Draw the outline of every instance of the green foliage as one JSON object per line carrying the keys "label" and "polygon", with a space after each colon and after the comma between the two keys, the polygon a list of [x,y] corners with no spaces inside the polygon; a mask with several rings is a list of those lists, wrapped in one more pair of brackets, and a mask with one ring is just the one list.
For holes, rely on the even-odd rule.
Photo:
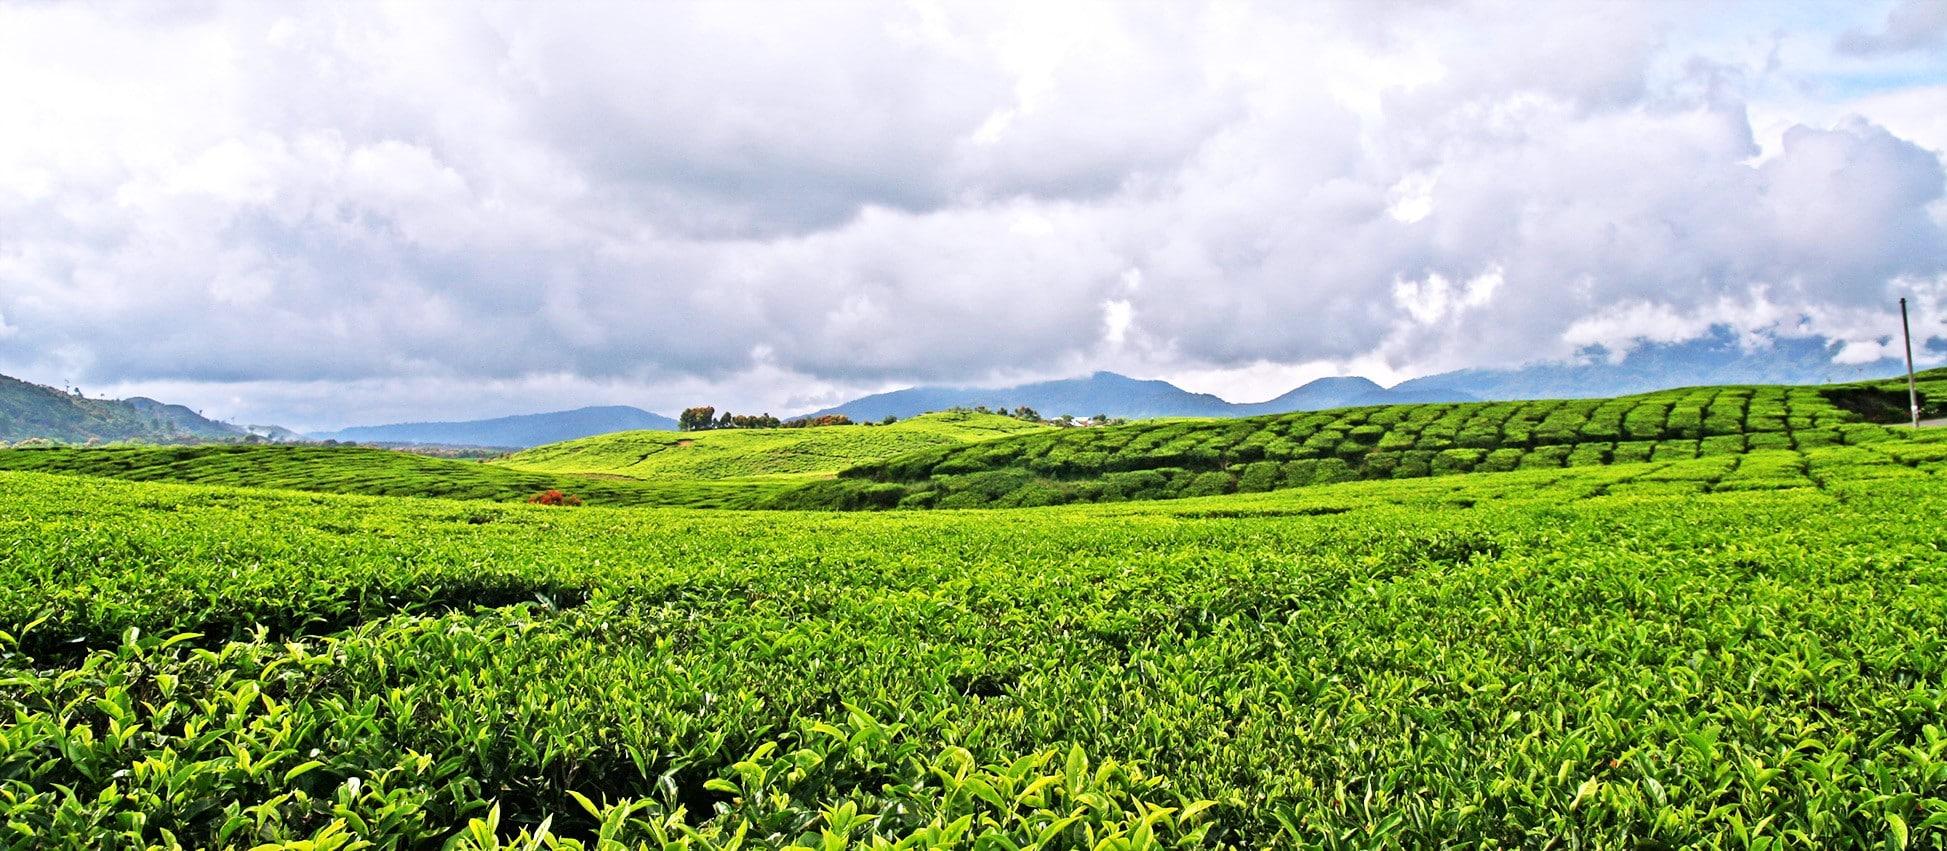
{"label": "green foliage", "polygon": [[[749,428],[767,428],[774,427],[797,428],[815,428],[829,426],[852,425],[853,421],[847,416],[842,414],[827,414],[814,417],[799,418],[780,423],[766,413],[760,417],[732,417],[732,427]],[[880,422],[884,425],[890,425],[898,421],[897,416],[889,415]]]}
{"label": "green foliage", "polygon": [[[1007,435],[1048,429],[1008,417],[960,412],[919,416],[893,425],[716,430],[696,432],[624,432],[535,448],[486,464],[362,447],[310,445],[67,448],[0,451],[0,469],[82,474],[140,481],[165,481],[372,495],[521,501],[553,489],[574,495],[591,505],[622,506],[668,505],[707,508],[756,508],[791,488],[844,467],[930,448],[945,448]],[[810,508],[891,508],[907,494],[884,489],[859,494],[840,488],[808,491],[778,503]],[[706,408],[686,413],[701,421]]]}
{"label": "green foliage", "polygon": [[633,481],[628,479],[523,471],[486,464],[373,448],[308,444],[251,446],[206,444],[176,447],[48,448],[0,450],[0,470],[74,474],[141,481],[155,481],[384,496],[521,501],[553,489],[574,495],[591,505],[620,506],[677,505],[696,507],[751,507],[791,486],[788,482]]}
{"label": "green foliage", "polygon": [[0,444],[36,440],[81,444],[93,441],[140,441],[158,443],[210,441],[237,441],[246,438],[241,429],[206,419],[185,407],[159,404],[147,399],[120,400],[88,399],[77,390],[69,392],[0,375]]}
{"label": "green foliage", "polygon": [[696,406],[683,409],[678,418],[678,429],[685,432],[711,429],[715,427],[716,419],[716,412],[714,406]]}
{"label": "green foliage", "polygon": [[1431,473],[1437,475],[1443,475],[1467,472],[1480,462],[1486,453],[1478,449],[1453,449],[1440,452],[1433,459]]}
{"label": "green foliage", "polygon": [[644,479],[747,480],[760,477],[811,477],[829,475],[845,468],[930,449],[953,447],[1012,435],[1055,431],[1014,417],[968,412],[945,412],[919,416],[883,426],[821,426],[782,428],[738,428],[689,432],[632,431],[607,434],[524,450],[493,462],[512,469],[537,472],[615,475]]}
{"label": "green foliage", "polygon": [[1275,461],[1260,461],[1249,464],[1238,477],[1237,488],[1240,492],[1261,492],[1275,489],[1282,474],[1282,465]]}
{"label": "green foliage", "polygon": [[[1147,504],[888,514],[559,509],[513,503],[383,499],[0,472],[0,826],[10,847],[612,848],[1937,847],[1947,839],[1947,652],[1947,558],[1937,520],[1947,505],[1947,435],[1925,433],[1855,445],[1717,454],[1689,460],[1371,481]],[[1179,494],[1208,486],[1210,472],[1171,467],[1023,489],[988,471],[993,494],[1064,496],[1085,485]],[[1353,471],[1338,458],[1285,461],[1278,473],[1313,483]],[[1394,456],[1395,467],[1482,452],[1460,448]]]}
{"label": "green foliage", "polygon": [[1487,453],[1475,470],[1483,472],[1504,472],[1511,471],[1520,466],[1525,453],[1523,449],[1512,447],[1495,449]]}
{"label": "green foliage", "polygon": [[[1345,481],[1679,460],[1714,454],[1855,444],[1883,439],[1887,433],[1832,400],[1851,398],[1848,388],[1704,387],[1609,399],[1393,406],[1214,421],[1151,421],[1085,431],[1054,430],[1009,436],[973,446],[942,447],[857,466],[838,474],[853,485],[809,485],[802,494],[769,500],[765,505],[796,507],[855,505],[979,507],[1186,497]],[[996,491],[994,472],[1016,471],[1006,480],[1031,493]],[[1256,464],[1284,462],[1280,476]],[[903,496],[925,492],[936,496],[908,502]],[[880,493],[886,484],[903,488],[903,494]],[[1161,478],[1130,475],[1140,471],[1159,471]]]}

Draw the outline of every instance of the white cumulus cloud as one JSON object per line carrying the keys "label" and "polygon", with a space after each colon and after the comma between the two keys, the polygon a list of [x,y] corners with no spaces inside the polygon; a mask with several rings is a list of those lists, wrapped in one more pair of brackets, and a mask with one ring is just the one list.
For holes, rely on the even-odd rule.
{"label": "white cumulus cloud", "polygon": [[1583,345],[1682,339],[1717,327],[1835,337],[1851,358],[1884,345],[1886,311],[1900,294],[1931,311],[1947,279],[1940,97],[1947,80],[1932,3],[1878,4],[1811,17],[1784,4],[1539,6],[1521,4],[1003,3],[280,5],[222,2],[181,6],[0,4],[0,372],[164,395],[242,419],[321,427],[375,419],[471,416],[607,401],[671,410],[696,401],[783,413],[906,382],[974,382],[1116,368],[1264,398],[1323,371],[1354,368],[1382,378],[1563,356]]}

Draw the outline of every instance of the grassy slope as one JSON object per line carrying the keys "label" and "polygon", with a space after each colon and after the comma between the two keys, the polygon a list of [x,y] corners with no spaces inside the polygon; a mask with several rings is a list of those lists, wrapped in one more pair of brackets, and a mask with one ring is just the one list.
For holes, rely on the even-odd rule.
{"label": "grassy slope", "polygon": [[[811,483],[779,498],[778,504],[802,508],[999,507],[1216,495],[1336,482],[1737,455],[1753,451],[1857,444],[1890,438],[1893,433],[1832,402],[1827,388],[1760,386],[1688,388],[1612,399],[1383,406],[1227,420],[1141,422],[1124,426],[1023,435],[974,445],[928,450],[847,469],[837,481]],[[1921,389],[1936,400],[1947,398],[1947,370],[1929,373]],[[1884,413],[1884,399],[1873,399],[1873,413]]]}
{"label": "grassy slope", "polygon": [[143,410],[125,401],[95,400],[75,396],[47,387],[0,375],[0,440],[11,441],[41,438],[70,442],[133,440],[168,441],[210,438],[235,438],[235,434],[206,421],[192,427]]}
{"label": "grassy slope", "polygon": [[519,471],[472,462],[360,447],[307,445],[202,445],[182,447],[53,448],[0,450],[0,470],[32,471],[127,479],[351,494],[519,501],[544,490],[559,489],[597,505],[670,505],[700,507],[750,507],[779,488],[755,483],[731,487],[705,482],[650,483],[626,479]]}
{"label": "grassy slope", "polygon": [[602,473],[640,478],[739,479],[783,476],[808,477],[826,475],[854,465],[921,450],[962,445],[1013,435],[1050,431],[1045,427],[1004,416],[959,412],[943,412],[920,416],[885,426],[836,426],[783,429],[744,429],[681,433],[650,431],[620,432],[538,447],[510,455],[494,463],[517,469],[563,473]]}
{"label": "grassy slope", "polygon": [[[1916,375],[1916,390],[1920,398],[1923,418],[1947,417],[1947,367],[1919,371]],[[1907,383],[1904,377],[1894,379],[1874,382],[1862,382],[1855,386],[1867,386],[1893,394],[1891,399],[1897,410],[1882,413],[1884,420],[1895,423],[1907,421]]]}
{"label": "grassy slope", "polygon": [[857,463],[913,450],[1043,430],[1040,426],[994,415],[943,413],[908,420],[889,426],[717,431],[688,435],[648,431],[616,433],[528,450],[510,457],[506,463],[486,464],[359,447],[307,445],[67,448],[0,450],[0,469],[88,475],[142,481],[161,481],[351,494],[519,501],[548,488],[561,489],[596,505],[654,505],[718,508],[755,508],[796,482]]}
{"label": "grassy slope", "polygon": [[[481,464],[354,447],[270,446],[0,450],[0,468],[123,478],[374,495],[521,500],[543,489],[558,488],[600,505],[660,505],[723,508],[997,507],[1178,497],[1259,491],[1362,479],[1405,478],[1479,470],[1544,469],[1791,450],[1902,439],[1900,432],[1861,422],[1813,388],[1696,388],[1610,400],[1391,406],[1231,420],[1155,420],[1114,428],[1057,430],[996,416],[939,413],[888,426],[705,432],[692,435],[633,431],[522,451],[500,464]],[[1947,399],[1947,371],[1935,371],[1921,385],[1933,400]],[[837,480],[812,480],[860,461]]]}
{"label": "grassy slope", "polygon": [[[1013,511],[852,515],[580,509],[268,493],[0,472],[0,632],[27,636],[22,657],[0,637],[0,743],[10,836],[109,845],[111,832],[141,825],[139,841],[240,846],[315,835],[354,817],[366,838],[432,848],[495,808],[502,838],[550,824],[571,837],[595,832],[575,794],[605,809],[616,840],[647,841],[676,805],[714,843],[743,828],[766,848],[829,826],[832,811],[883,816],[852,835],[900,837],[963,817],[1022,846],[1071,810],[1099,837],[1139,821],[1136,803],[1217,802],[1186,826],[1158,818],[1155,831],[1238,847],[1683,847],[1748,845],[1747,831],[1812,847],[1884,847],[1896,824],[1916,848],[1943,842],[1939,719],[1947,702],[1947,565],[1937,520],[1947,508],[1947,445],[1930,434],[1907,440],[1672,461],[1364,482],[1219,498]],[[1129,761],[1168,785],[1131,779]],[[164,646],[181,629],[207,635]]]}

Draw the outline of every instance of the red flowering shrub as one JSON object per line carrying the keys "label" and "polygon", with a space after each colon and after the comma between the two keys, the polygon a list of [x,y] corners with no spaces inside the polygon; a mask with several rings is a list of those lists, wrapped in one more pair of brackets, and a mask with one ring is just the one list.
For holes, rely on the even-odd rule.
{"label": "red flowering shrub", "polygon": [[582,506],[582,501],[579,497],[564,493],[557,489],[551,489],[528,498],[527,503],[542,505],[565,506]]}

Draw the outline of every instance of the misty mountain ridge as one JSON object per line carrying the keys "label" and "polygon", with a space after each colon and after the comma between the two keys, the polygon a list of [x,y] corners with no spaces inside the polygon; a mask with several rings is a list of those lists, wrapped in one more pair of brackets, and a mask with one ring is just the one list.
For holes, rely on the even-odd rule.
{"label": "misty mountain ridge", "polygon": [[871,395],[802,416],[807,418],[840,413],[856,421],[877,421],[889,415],[904,418],[931,411],[985,406],[991,409],[1010,409],[1024,405],[1048,416],[1064,413],[1085,416],[1100,414],[1127,418],[1224,416],[1234,406],[1215,395],[1189,392],[1162,380],[1141,380],[1102,370],[1085,377],[1051,380],[1003,388],[924,386]]}
{"label": "misty mountain ridge", "polygon": [[[862,423],[952,408],[1011,409],[1026,405],[1046,417],[1107,415],[1122,418],[1245,416],[1382,404],[1616,396],[1684,386],[1724,384],[1819,384],[1883,378],[1903,372],[1904,362],[1890,358],[1859,364],[1835,364],[1836,345],[1819,338],[1772,338],[1766,345],[1746,348],[1732,331],[1720,328],[1703,338],[1682,343],[1642,345],[1619,359],[1602,347],[1587,347],[1569,360],[1504,369],[1465,369],[1407,380],[1388,388],[1358,375],[1320,378],[1262,402],[1234,403],[1212,394],[1188,391],[1166,381],[1137,379],[1111,372],[997,388],[921,386],[867,396],[801,416],[842,414]],[[603,406],[475,420],[358,426],[304,436],[278,426],[233,424],[205,418],[186,406],[140,397],[118,400],[93,399],[0,375],[0,441],[43,438],[72,443],[122,440],[165,443],[259,439],[282,441],[335,439],[348,442],[522,448],[618,431],[677,429],[671,418],[630,406]],[[1943,353],[1930,337],[1923,343],[1922,354]]]}
{"label": "misty mountain ridge", "polygon": [[247,428],[203,417],[188,407],[164,403],[143,396],[121,400],[91,399],[51,387],[0,375],[0,440],[15,442],[37,438],[69,443],[128,441],[171,443],[244,439],[251,433]]}
{"label": "misty mountain ridge", "polygon": [[1446,389],[1404,390],[1384,387],[1365,377],[1350,376],[1319,378],[1265,402],[1234,404],[1232,416],[1282,413],[1368,405],[1475,401],[1479,398],[1463,391]]}
{"label": "misty mountain ridge", "polygon": [[1903,372],[1904,362],[1888,358],[1860,364],[1837,364],[1832,360],[1839,347],[1821,338],[1771,338],[1768,345],[1752,348],[1741,345],[1735,333],[1721,326],[1705,337],[1681,343],[1645,344],[1616,359],[1602,346],[1586,347],[1570,360],[1538,363],[1508,369],[1466,369],[1411,379],[1388,388],[1358,375],[1320,378],[1263,402],[1234,403],[1210,394],[1189,392],[1165,381],[1133,379],[1113,372],[1097,372],[1089,376],[998,388],[924,386],[871,395],[806,415],[843,414],[858,420],[878,420],[888,415],[903,417],[953,407],[1008,409],[1026,405],[1044,416],[1105,414],[1129,419],[1166,416],[1234,417],[1368,405],[1618,396],[1684,386],[1727,384],[1804,384],[1837,383],[1886,377]]}
{"label": "misty mountain ridge", "polygon": [[1409,401],[1467,401],[1473,397],[1454,391],[1418,391],[1400,395],[1362,377],[1319,378],[1269,401],[1237,404],[1211,394],[1191,392],[1166,381],[1137,379],[1103,370],[1085,377],[1053,380],[1000,388],[924,386],[871,395],[803,416],[842,414],[858,421],[877,421],[889,415],[904,418],[939,409],[984,407],[999,410],[1028,406],[1046,418],[1066,414],[1084,417],[1102,415],[1131,419],[1162,417],[1229,417]]}
{"label": "misty mountain ridge", "polygon": [[346,442],[523,448],[620,431],[643,430],[676,430],[678,423],[674,419],[630,406],[590,406],[571,410],[509,416],[478,420],[441,422],[415,422],[368,426],[358,426],[310,434],[311,439],[331,439]]}
{"label": "misty mountain ridge", "polygon": [[[1704,337],[1684,342],[1641,346],[1616,359],[1604,346],[1587,346],[1569,361],[1536,363],[1513,369],[1465,369],[1407,380],[1391,389],[1408,393],[1460,391],[1487,400],[1566,398],[1626,395],[1683,386],[1731,384],[1824,384],[1876,379],[1903,373],[1906,364],[1899,358],[1885,358],[1858,364],[1834,363],[1840,345],[1821,338],[1770,337],[1765,346],[1746,348],[1733,331],[1720,326]],[[1932,341],[1923,341],[1923,354]]]}

